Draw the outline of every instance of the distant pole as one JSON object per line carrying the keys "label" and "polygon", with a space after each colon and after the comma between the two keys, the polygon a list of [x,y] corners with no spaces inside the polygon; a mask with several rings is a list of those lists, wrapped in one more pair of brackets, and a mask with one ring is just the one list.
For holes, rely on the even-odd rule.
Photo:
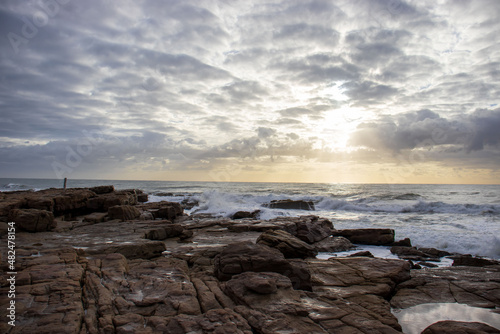
{"label": "distant pole", "polygon": [[67,178],[64,178],[64,190],[66,190],[67,182]]}

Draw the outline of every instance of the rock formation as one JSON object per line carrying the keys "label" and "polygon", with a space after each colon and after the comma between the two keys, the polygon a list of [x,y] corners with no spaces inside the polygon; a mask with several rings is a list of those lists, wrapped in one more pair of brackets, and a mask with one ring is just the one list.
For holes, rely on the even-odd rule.
{"label": "rock formation", "polygon": [[[0,243],[7,245],[8,222],[16,222],[15,290],[15,328],[4,321],[0,322],[0,332],[9,333],[246,333],[401,333],[401,327],[390,308],[405,308],[423,303],[456,302],[491,309],[500,307],[500,267],[497,262],[474,261],[471,267],[468,257],[455,260],[460,266],[414,270],[408,261],[357,256],[332,258],[323,261],[314,257],[317,251],[333,252],[353,247],[351,243],[390,244],[395,241],[393,230],[336,230],[330,221],[315,216],[283,217],[265,221],[254,217],[237,219],[217,218],[206,215],[185,215],[180,204],[167,202],[144,203],[145,194],[137,190],[116,191],[112,185],[87,189],[51,189],[38,192],[0,193]],[[426,260],[443,256],[438,250],[412,248],[408,240],[393,250],[403,257],[424,256]],[[5,297],[11,289],[9,269],[3,260],[1,268],[0,294]],[[2,298],[0,302],[0,315],[5,321],[10,298]],[[426,329],[431,334],[444,327],[438,323]],[[7,247],[1,246],[1,260],[8,259]],[[481,325],[479,330],[491,330]]]}

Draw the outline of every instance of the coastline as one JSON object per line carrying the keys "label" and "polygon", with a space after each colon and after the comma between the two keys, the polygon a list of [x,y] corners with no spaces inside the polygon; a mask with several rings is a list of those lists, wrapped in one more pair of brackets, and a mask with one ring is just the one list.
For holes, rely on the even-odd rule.
{"label": "coastline", "polygon": [[[203,213],[186,215],[178,202],[147,202],[147,195],[140,190],[115,191],[113,186],[85,189],[56,189],[34,192],[0,193],[0,215],[5,224],[15,222],[15,271],[5,266],[8,255],[9,224],[2,235],[2,296],[11,288],[8,273],[15,272],[15,317],[15,328],[2,321],[2,332],[23,331],[80,333],[111,332],[221,333],[270,333],[286,330],[291,333],[329,333],[346,331],[398,333],[403,330],[395,313],[421,304],[458,303],[493,311],[500,306],[500,297],[493,291],[500,291],[500,265],[494,261],[455,254],[455,266],[433,268],[441,257],[450,256],[437,250],[411,247],[411,240],[397,241],[391,229],[369,229],[337,230],[330,220],[312,215],[307,210],[301,217],[277,217],[273,219],[215,217]],[[353,243],[389,248],[402,259],[382,259],[366,253],[324,259],[317,255],[349,250]],[[1,309],[6,311],[9,305],[2,301]]]}

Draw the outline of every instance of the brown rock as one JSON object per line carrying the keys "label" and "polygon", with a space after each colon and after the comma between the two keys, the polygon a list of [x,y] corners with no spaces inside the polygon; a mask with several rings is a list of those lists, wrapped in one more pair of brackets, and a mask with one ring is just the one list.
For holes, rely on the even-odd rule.
{"label": "brown rock", "polygon": [[301,258],[314,257],[318,254],[314,247],[295,237],[287,232],[280,230],[276,230],[274,231],[268,231],[261,234],[257,240],[257,244],[261,244],[278,249],[287,258]]}
{"label": "brown rock", "polygon": [[342,237],[329,237],[321,241],[314,243],[313,245],[318,252],[340,252],[347,251],[356,247],[346,238]]}
{"label": "brown rock", "polygon": [[247,271],[258,272],[273,272],[280,273],[288,277],[292,280],[295,289],[311,290],[310,276],[307,265],[303,262],[297,261],[287,261],[282,253],[276,249],[262,244],[254,244],[250,242],[242,242],[228,245],[214,260],[214,272],[216,277],[221,280],[229,280],[233,276]]}
{"label": "brown rock", "polygon": [[402,309],[425,303],[459,303],[477,307],[492,308],[500,305],[500,266],[489,266],[484,268],[464,266],[443,268],[432,268],[424,270],[416,270],[411,272],[411,279],[398,285],[396,294],[391,298],[391,306]]}
{"label": "brown rock", "polygon": [[113,185],[105,185],[103,186],[98,186],[90,188],[88,189],[91,191],[97,194],[104,194],[111,193],[115,191],[115,189]]}
{"label": "brown rock", "polygon": [[56,222],[55,222],[53,213],[48,211],[35,209],[15,209],[10,212],[9,221],[15,222],[16,226],[24,231],[33,232],[49,231],[53,229],[57,226]]}
{"label": "brown rock", "polygon": [[90,254],[105,254],[118,253],[123,255],[129,259],[149,259],[161,256],[162,252],[166,250],[165,244],[160,241],[147,241],[143,242],[132,242],[127,244],[123,244],[115,245],[112,244],[91,249],[87,249],[86,252]]}
{"label": "brown rock", "polygon": [[477,334],[496,333],[500,333],[500,329],[495,328],[483,323],[477,322],[467,322],[453,321],[447,320],[449,321],[441,321],[433,324],[426,328],[421,334]]}
{"label": "brown rock", "polygon": [[300,221],[296,222],[296,233],[291,233],[298,238],[306,242],[311,244],[322,240],[330,236],[334,230],[333,225],[328,219],[320,218],[316,216],[302,216]]}
{"label": "brown rock", "polygon": [[173,318],[170,321],[164,332],[174,334],[198,333],[229,334],[252,334],[253,332],[247,321],[242,316],[230,309],[215,309],[209,311],[202,315],[198,316],[180,315]]}
{"label": "brown rock", "polygon": [[285,272],[291,269],[290,265],[286,260],[281,252],[274,248],[263,245],[257,245],[250,242],[229,244],[220,254],[215,257],[215,276],[221,280],[228,280],[234,275],[248,271],[261,272]]}
{"label": "brown rock", "polygon": [[319,293],[330,298],[344,298],[370,294],[379,296],[385,298],[389,298],[393,293],[397,285],[409,279],[410,279],[410,264],[406,261],[375,258],[359,257],[347,257],[343,258],[331,258],[327,261],[321,260],[307,260],[311,274],[311,279],[313,286],[313,292]]}
{"label": "brown rock", "polygon": [[164,240],[168,238],[172,238],[182,236],[185,231],[185,230],[181,225],[177,224],[168,224],[164,226],[156,229],[150,230],[145,233],[145,237],[146,239],[155,240]]}
{"label": "brown rock", "polygon": [[165,219],[173,221],[178,217],[183,215],[183,209],[181,204],[174,202],[160,201],[162,202],[157,202],[142,204],[137,207],[143,210],[151,212],[155,219]]}
{"label": "brown rock", "polygon": [[343,230],[336,230],[332,232],[332,236],[342,236],[348,239],[355,244],[380,245],[386,245],[390,244],[394,242],[394,230],[390,229],[345,229]]}
{"label": "brown rock", "polygon": [[118,219],[122,221],[131,220],[137,219],[141,214],[141,212],[135,207],[128,205],[116,205],[118,206],[113,206],[108,209],[108,213],[109,219]]}

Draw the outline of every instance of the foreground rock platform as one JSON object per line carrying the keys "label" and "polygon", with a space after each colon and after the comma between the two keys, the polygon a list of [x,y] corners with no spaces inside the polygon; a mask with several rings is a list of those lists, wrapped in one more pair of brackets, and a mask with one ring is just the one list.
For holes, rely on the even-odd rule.
{"label": "foreground rock platform", "polygon": [[[0,321],[0,333],[11,333],[301,333],[401,333],[402,329],[391,310],[432,302],[457,302],[493,310],[500,306],[500,266],[495,262],[486,262],[486,266],[461,266],[413,270],[410,261],[364,257],[338,257],[322,260],[315,257],[318,250],[344,250],[354,247],[347,239],[361,238],[368,244],[389,244],[394,241],[391,230],[336,231],[330,221],[315,216],[283,217],[267,221],[250,218],[228,219],[200,215],[186,216],[178,203],[143,203],[147,195],[138,190],[116,191],[110,186],[96,188],[68,190],[55,189],[39,192],[0,193],[0,224],[6,225],[12,218],[24,220],[28,225],[16,226],[15,327]],[[11,288],[7,264],[7,235],[2,231],[0,295],[6,296]],[[0,305],[2,321],[7,319],[8,298],[1,298]],[[43,224],[30,224],[31,220],[40,219]]]}

